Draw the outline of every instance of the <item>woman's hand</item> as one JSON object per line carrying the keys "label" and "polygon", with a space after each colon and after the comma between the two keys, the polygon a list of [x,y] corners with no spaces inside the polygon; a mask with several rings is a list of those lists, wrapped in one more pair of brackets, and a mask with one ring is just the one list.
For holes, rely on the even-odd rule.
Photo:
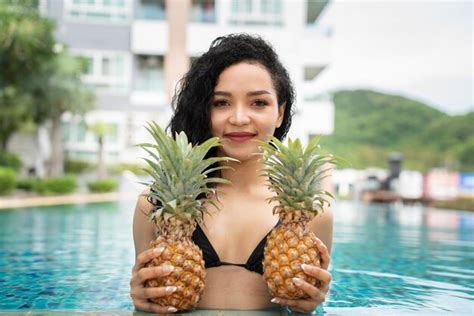
{"label": "woman's hand", "polygon": [[135,264],[132,270],[132,277],[130,281],[130,295],[137,310],[158,313],[170,313],[178,311],[175,307],[169,306],[163,306],[150,302],[149,299],[169,295],[176,291],[176,287],[172,286],[162,287],[145,287],[144,284],[146,280],[162,277],[167,275],[173,271],[173,266],[145,267],[145,264],[152,260],[155,257],[159,256],[164,249],[162,246],[161,248],[148,249],[137,256]]}
{"label": "woman's hand", "polygon": [[317,238],[317,247],[321,256],[321,268],[316,266],[303,264],[302,268],[305,273],[319,281],[320,286],[316,287],[298,278],[293,278],[293,283],[311,297],[307,299],[297,300],[286,299],[276,297],[271,300],[271,302],[290,307],[294,311],[305,313],[310,313],[320,304],[324,302],[329,289],[329,284],[332,278],[331,274],[327,271],[330,261],[330,257],[327,248],[321,240]]}

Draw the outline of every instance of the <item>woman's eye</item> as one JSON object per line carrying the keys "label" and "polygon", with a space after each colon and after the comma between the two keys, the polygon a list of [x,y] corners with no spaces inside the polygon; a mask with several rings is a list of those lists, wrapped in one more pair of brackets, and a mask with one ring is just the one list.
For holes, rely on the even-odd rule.
{"label": "woman's eye", "polygon": [[258,107],[262,107],[268,105],[268,102],[263,100],[257,100],[252,103]]}
{"label": "woman's eye", "polygon": [[228,102],[224,100],[219,100],[215,101],[213,105],[216,107],[220,107],[228,105]]}

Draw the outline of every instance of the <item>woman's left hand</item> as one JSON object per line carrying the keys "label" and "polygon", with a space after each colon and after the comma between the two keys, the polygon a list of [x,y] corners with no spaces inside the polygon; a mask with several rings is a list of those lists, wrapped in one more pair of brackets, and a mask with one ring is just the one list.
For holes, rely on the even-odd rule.
{"label": "woman's left hand", "polygon": [[303,264],[302,268],[305,273],[319,281],[319,287],[316,287],[298,278],[293,278],[293,283],[311,297],[305,299],[295,300],[276,297],[271,300],[274,303],[289,307],[294,311],[305,313],[310,313],[320,304],[324,302],[329,289],[329,285],[332,278],[331,274],[327,271],[330,261],[330,257],[327,248],[321,240],[317,239],[317,247],[321,256],[321,268],[316,266]]}

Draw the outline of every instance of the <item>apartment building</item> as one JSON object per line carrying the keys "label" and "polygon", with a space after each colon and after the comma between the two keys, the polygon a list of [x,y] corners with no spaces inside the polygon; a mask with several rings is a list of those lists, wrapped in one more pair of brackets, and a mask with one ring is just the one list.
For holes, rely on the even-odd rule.
{"label": "apartment building", "polygon": [[290,73],[297,91],[297,112],[290,136],[306,139],[313,134],[328,134],[332,132],[334,123],[334,106],[329,99],[317,97],[319,91],[314,91],[314,84],[320,73],[330,65],[331,29],[318,21],[329,1],[318,0],[128,0],[39,0],[40,13],[55,20],[57,24],[57,39],[68,46],[71,52],[88,62],[82,79],[97,90],[97,108],[83,117],[65,115],[63,119],[64,126],[64,148],[68,157],[76,159],[95,159],[98,145],[94,135],[86,127],[96,122],[108,123],[113,128],[106,138],[107,161],[135,161],[144,154],[133,144],[149,140],[143,125],[147,120],[156,120],[164,127],[171,117],[171,99],[176,83],[189,67],[190,60],[205,52],[214,38],[225,34],[239,32],[258,34],[272,43]]}

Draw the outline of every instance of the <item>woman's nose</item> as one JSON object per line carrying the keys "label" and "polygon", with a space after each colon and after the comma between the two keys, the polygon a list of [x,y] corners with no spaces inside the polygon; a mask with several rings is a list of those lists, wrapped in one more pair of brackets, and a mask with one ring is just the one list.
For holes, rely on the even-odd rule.
{"label": "woman's nose", "polygon": [[244,125],[250,123],[250,119],[249,114],[246,108],[240,106],[236,106],[233,110],[229,119],[229,123],[236,125]]}

